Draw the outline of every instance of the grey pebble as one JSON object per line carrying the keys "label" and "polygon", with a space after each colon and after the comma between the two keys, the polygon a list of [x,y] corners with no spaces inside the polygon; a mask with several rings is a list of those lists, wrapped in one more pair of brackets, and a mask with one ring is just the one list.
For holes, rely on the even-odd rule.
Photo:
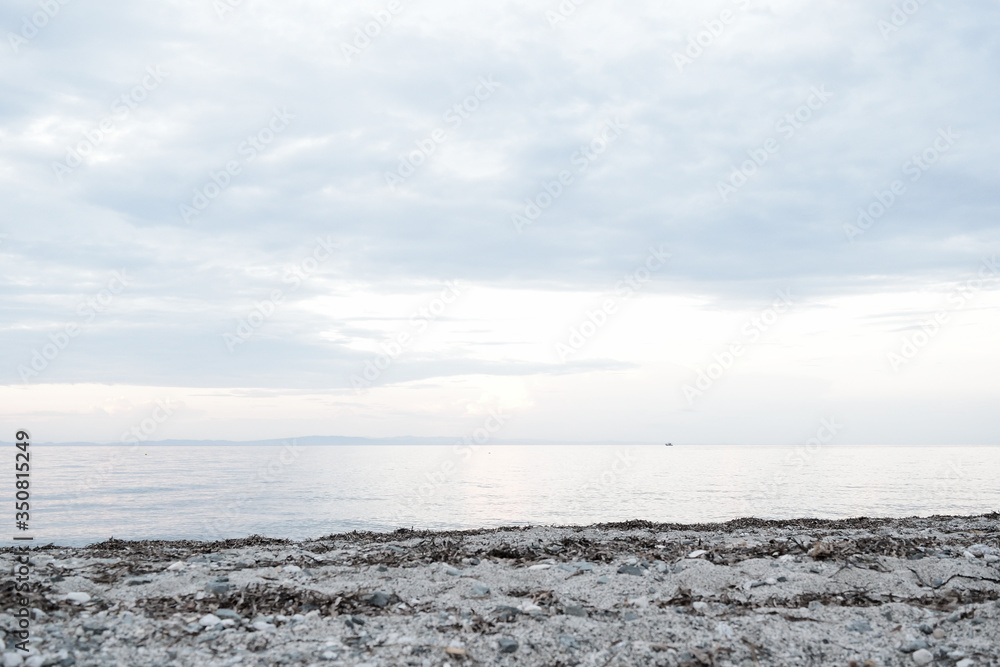
{"label": "grey pebble", "polygon": [[618,574],[625,574],[635,576],[644,576],[645,572],[642,568],[635,565],[624,565],[619,567],[617,571]]}
{"label": "grey pebble", "polygon": [[392,601],[393,596],[384,592],[377,591],[363,597],[362,599],[370,604],[379,608],[386,608]]}
{"label": "grey pebble", "polygon": [[899,647],[899,650],[904,653],[912,653],[921,649],[925,649],[930,645],[926,639],[919,639],[903,645]]}
{"label": "grey pebble", "polygon": [[867,620],[861,619],[848,625],[847,628],[848,631],[859,632],[866,633],[864,632],[869,632],[873,629],[870,624]]}
{"label": "grey pebble", "polygon": [[499,606],[494,609],[493,613],[499,620],[508,622],[512,621],[521,613],[519,609],[509,606]]}
{"label": "grey pebble", "polygon": [[472,587],[470,594],[470,597],[477,598],[485,598],[489,596],[492,590],[487,586],[483,584],[479,583],[475,583]]}
{"label": "grey pebble", "polygon": [[572,605],[565,607],[565,614],[567,615],[579,617],[587,617],[588,615],[586,610],[583,606],[575,605]]}
{"label": "grey pebble", "polygon": [[515,639],[503,637],[498,640],[499,644],[499,649],[501,653],[512,653],[516,652],[519,646],[518,642]]}

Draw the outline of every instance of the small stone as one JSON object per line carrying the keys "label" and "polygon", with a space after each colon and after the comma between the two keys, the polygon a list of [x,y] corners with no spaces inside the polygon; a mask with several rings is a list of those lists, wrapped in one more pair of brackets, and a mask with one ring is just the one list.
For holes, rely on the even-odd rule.
{"label": "small stone", "polygon": [[88,632],[96,634],[100,634],[106,631],[108,629],[99,623],[94,621],[84,621],[82,624],[83,629]]}
{"label": "small stone", "polygon": [[515,639],[503,637],[498,640],[500,653],[513,653],[517,651],[519,646],[518,642]]}
{"label": "small stone", "polygon": [[445,571],[446,575],[453,576],[461,576],[462,572],[463,571],[453,568],[448,567]]}
{"label": "small stone", "polygon": [[385,608],[391,603],[394,596],[380,591],[376,591],[363,597],[362,599],[372,605],[379,608]]}
{"label": "small stone", "polygon": [[965,658],[960,660],[956,663],[955,667],[974,667],[975,661],[969,658]]}
{"label": "small stone", "polygon": [[577,568],[569,564],[561,563],[556,566],[558,570],[574,573],[577,571]]}
{"label": "small stone", "polygon": [[623,620],[627,622],[634,621],[639,619],[639,615],[637,613],[630,611],[626,611],[623,615]]}
{"label": "small stone", "polygon": [[851,624],[847,626],[847,630],[849,631],[866,633],[871,631],[872,627],[868,621],[864,619],[860,619]]}
{"label": "small stone", "polygon": [[298,573],[302,571],[302,568],[298,566],[293,564],[289,564],[282,567],[282,571],[290,573]]}
{"label": "small stone", "polygon": [[692,559],[696,559],[708,554],[708,550],[694,550],[688,554],[687,558]]}
{"label": "small stone", "polygon": [[933,630],[932,635],[935,639],[941,640],[947,635],[943,628],[939,627]]}
{"label": "small stone", "polygon": [[921,649],[914,652],[912,656],[913,661],[918,665],[928,665],[933,662],[934,658],[932,653],[925,649]]}
{"label": "small stone", "polygon": [[235,611],[231,609],[219,609],[214,612],[216,616],[222,619],[229,619],[238,621],[242,619],[239,614]]}
{"label": "small stone", "polygon": [[921,638],[904,645],[899,648],[900,651],[904,653],[912,653],[918,650],[928,648],[929,645],[926,639]]}
{"label": "small stone", "polygon": [[224,595],[230,590],[230,584],[218,581],[213,581],[205,585],[205,590],[210,593],[220,596]]}
{"label": "small stone", "polygon": [[214,614],[206,614],[199,619],[199,624],[206,627],[211,627],[216,625],[222,622],[220,618]]}
{"label": "small stone", "polygon": [[625,574],[635,576],[644,576],[645,572],[641,567],[634,565],[623,565],[617,569],[617,574]]}
{"label": "small stone", "polygon": [[475,583],[472,587],[470,594],[470,597],[479,599],[488,597],[491,593],[491,589],[487,586],[483,584],[479,583]]}
{"label": "small stone", "polygon": [[578,641],[573,637],[569,635],[559,635],[559,641],[562,646],[572,649],[579,649],[580,645]]}
{"label": "small stone", "polygon": [[32,655],[25,659],[23,663],[24,667],[43,667],[44,663],[44,659],[39,655]]}
{"label": "small stone", "polygon": [[587,617],[588,615],[586,610],[583,606],[575,605],[572,605],[565,607],[565,614],[570,616],[581,617]]}
{"label": "small stone", "polygon": [[546,570],[551,568],[551,564],[546,564],[537,564],[529,566],[527,569],[531,571],[537,571]]}
{"label": "small stone", "polygon": [[71,592],[65,595],[65,599],[71,602],[78,604],[83,604],[90,601],[91,597],[89,593],[83,592]]}
{"label": "small stone", "polygon": [[708,610],[709,606],[707,602],[701,601],[696,601],[692,603],[692,608],[696,611],[700,613],[704,613]]}
{"label": "small stone", "polygon": [[923,623],[918,626],[918,628],[923,634],[928,635],[934,632],[934,627],[927,623]]}
{"label": "small stone", "polygon": [[609,583],[609,579],[605,576],[600,576],[596,581],[597,584],[607,584]]}
{"label": "small stone", "polygon": [[376,568],[378,572],[384,572],[388,571],[388,567],[383,564],[379,564]]}
{"label": "small stone", "polygon": [[513,621],[522,611],[514,607],[504,605],[496,607],[493,612],[497,619],[502,621],[509,622]]}
{"label": "small stone", "polygon": [[594,567],[593,563],[585,562],[575,562],[571,564],[582,572],[587,572],[593,571]]}
{"label": "small stone", "polygon": [[171,571],[177,571],[185,569],[186,566],[184,562],[180,561],[176,561],[167,567],[166,570]]}

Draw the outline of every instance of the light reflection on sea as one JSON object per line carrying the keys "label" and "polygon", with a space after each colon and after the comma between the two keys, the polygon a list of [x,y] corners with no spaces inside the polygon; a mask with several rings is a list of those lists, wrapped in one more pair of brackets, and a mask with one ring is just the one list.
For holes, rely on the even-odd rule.
{"label": "light reflection on sea", "polygon": [[32,531],[38,544],[81,545],[105,539],[219,539],[257,534],[298,539],[354,530],[388,531],[400,527],[451,529],[533,524],[585,524],[636,519],[684,523],[722,521],[747,516],[774,518],[976,514],[1000,510],[1000,447],[872,447],[824,446],[811,451],[804,447],[484,446],[475,451],[435,446],[313,446],[284,451],[281,447],[241,446],[188,447],[172,446],[116,447],[35,445],[32,454]]}

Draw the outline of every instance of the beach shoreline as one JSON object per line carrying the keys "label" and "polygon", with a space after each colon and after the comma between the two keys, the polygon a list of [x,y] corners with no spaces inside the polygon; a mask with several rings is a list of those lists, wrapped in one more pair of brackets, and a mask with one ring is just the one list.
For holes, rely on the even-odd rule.
{"label": "beach shoreline", "polygon": [[[433,665],[458,663],[512,665],[850,665],[1000,665],[1000,513],[970,517],[942,516],[898,519],[786,520],[741,519],[719,524],[658,524],[642,521],[584,526],[538,526],[438,532],[401,529],[390,533],[348,533],[301,541],[254,537],[214,542],[110,540],[85,547],[41,546],[29,551],[30,653],[16,652],[19,598],[11,575],[3,582],[0,621],[10,665]],[[7,573],[17,573],[22,552],[6,546],[0,552]]]}

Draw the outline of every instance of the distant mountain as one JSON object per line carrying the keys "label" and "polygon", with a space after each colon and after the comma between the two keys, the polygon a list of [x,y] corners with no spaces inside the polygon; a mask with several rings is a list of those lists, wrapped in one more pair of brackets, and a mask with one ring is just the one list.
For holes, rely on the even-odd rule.
{"label": "distant mountain", "polygon": [[[347,436],[303,436],[305,437],[246,441],[214,440],[166,440],[141,442],[142,446],[281,446],[292,443],[303,446],[364,445],[443,445],[466,444],[465,437],[423,437],[405,436],[385,438],[371,438]],[[487,440],[484,445],[500,446],[509,445],[601,445],[638,446],[651,445],[656,443],[599,441],[579,442],[530,439],[518,440],[504,439]],[[131,446],[131,442],[98,443],[92,442],[32,442],[34,446],[40,445],[77,446]],[[474,444],[470,439],[469,444]]]}

